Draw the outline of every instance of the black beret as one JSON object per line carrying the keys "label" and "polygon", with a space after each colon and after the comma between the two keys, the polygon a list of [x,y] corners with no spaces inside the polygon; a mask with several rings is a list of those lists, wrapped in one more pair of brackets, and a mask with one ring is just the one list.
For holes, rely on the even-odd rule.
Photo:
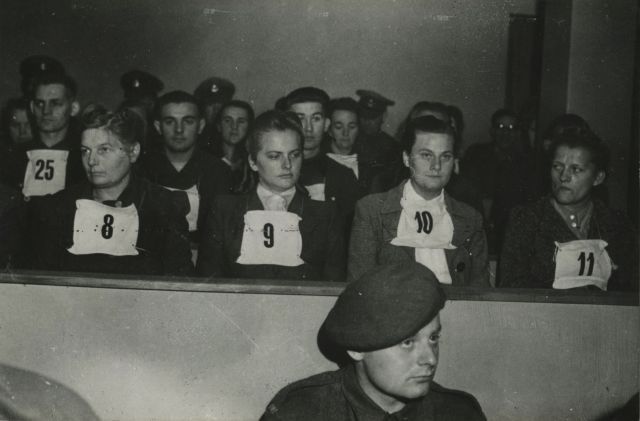
{"label": "black beret", "polygon": [[294,90],[289,93],[286,97],[286,107],[288,108],[297,103],[308,102],[317,102],[321,104],[325,110],[329,102],[329,97],[327,93],[323,90],[318,88],[312,87],[303,87]]}
{"label": "black beret", "polygon": [[398,264],[378,266],[369,271],[358,280],[347,286],[330,311],[321,328],[321,334],[343,349],[364,352],[388,348],[415,334],[432,320],[444,306],[446,297],[437,279],[431,270],[416,262]]}
{"label": "black beret", "polygon": [[121,86],[124,91],[125,98],[130,99],[136,99],[147,95],[156,96],[164,87],[164,83],[157,77],[149,73],[138,70],[133,70],[122,74],[120,81]]}
{"label": "black beret", "polygon": [[395,102],[386,98],[380,94],[376,92],[368,90],[357,90],[356,93],[360,98],[358,103],[363,113],[371,115],[378,115],[384,112],[388,106],[391,106],[395,104]]}
{"label": "black beret", "polygon": [[230,81],[219,77],[211,77],[200,83],[194,92],[194,95],[198,101],[204,104],[212,102],[216,102],[225,103],[229,101],[233,98],[236,89],[234,84]]}

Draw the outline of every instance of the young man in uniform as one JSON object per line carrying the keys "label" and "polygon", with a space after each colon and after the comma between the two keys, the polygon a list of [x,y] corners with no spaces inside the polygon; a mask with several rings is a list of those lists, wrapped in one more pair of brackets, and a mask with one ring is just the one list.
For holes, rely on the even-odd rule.
{"label": "young man in uniform", "polygon": [[75,81],[66,74],[53,71],[40,73],[33,82],[33,96],[30,101],[30,109],[34,116],[36,130],[33,141],[25,143],[23,147],[15,149],[16,161],[16,175],[12,178],[22,180],[22,191],[25,196],[41,196],[55,193],[86,178],[81,162],[79,146],[80,140],[80,130],[73,117],[79,113],[80,105],[76,99],[77,89]]}
{"label": "young man in uniform", "polygon": [[349,355],[350,362],[337,371],[321,373],[289,385],[279,392],[268,406],[261,421],[286,420],[421,420],[486,420],[475,397],[464,392],[447,389],[434,382],[439,355],[439,342],[442,329],[439,313],[445,303],[445,295],[431,270],[416,263],[380,267],[367,273],[357,281],[348,285],[329,313],[320,330],[319,338],[328,340],[331,344]]}
{"label": "young man in uniform", "polygon": [[203,146],[208,150],[213,150],[217,141],[221,141],[220,136],[216,127],[218,114],[222,108],[224,104],[232,100],[236,89],[234,84],[230,81],[226,79],[218,77],[210,77],[199,84],[193,93],[201,108],[205,122],[205,126],[199,137],[198,143]]}
{"label": "young man in uniform", "polygon": [[204,209],[216,194],[228,193],[231,187],[231,173],[229,168],[218,158],[199,148],[196,143],[198,135],[202,132],[205,122],[195,97],[185,91],[173,91],[161,96],[157,102],[154,126],[161,136],[162,146],[159,150],[150,151],[140,162],[140,172],[151,181],[172,190],[180,190],[186,194],[189,206],[187,217],[193,241],[198,242],[197,233],[200,217],[205,215]]}

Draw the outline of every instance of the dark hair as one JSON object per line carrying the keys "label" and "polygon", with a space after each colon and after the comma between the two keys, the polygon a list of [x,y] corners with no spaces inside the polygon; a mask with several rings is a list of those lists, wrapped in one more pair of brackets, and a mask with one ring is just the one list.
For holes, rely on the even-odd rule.
{"label": "dark hair", "polygon": [[513,118],[516,122],[516,125],[519,125],[519,119],[516,113],[508,109],[498,109],[498,110],[494,112],[491,118],[491,127],[493,128],[497,128],[500,119],[504,117],[509,117]]}
{"label": "dark hair", "polygon": [[353,98],[347,97],[343,97],[341,98],[333,99],[329,102],[328,111],[328,116],[332,116],[334,112],[339,110],[348,111],[354,113],[358,118],[359,114],[359,107],[357,102]]}
{"label": "dark hair", "polygon": [[114,113],[108,110],[103,106],[99,104],[89,104],[83,111],[80,119],[84,130],[91,129],[103,128],[118,137],[122,144],[128,147],[132,147],[137,143],[142,143],[145,131],[145,122],[138,114],[125,108],[121,109]]}
{"label": "dark hair", "polygon": [[445,134],[451,136],[454,141],[454,154],[457,154],[457,149],[458,143],[456,134],[453,128],[450,124],[431,115],[426,115],[409,121],[403,132],[401,142],[403,151],[410,155],[418,133],[424,133]]}
{"label": "dark hair", "polygon": [[200,102],[191,94],[184,91],[176,90],[164,94],[158,98],[155,104],[154,115],[155,119],[158,120],[162,117],[162,110],[165,105],[169,104],[188,103],[193,104],[196,108],[198,113],[198,117],[202,116],[202,112]]}
{"label": "dark hair", "polygon": [[290,130],[297,134],[301,149],[303,144],[304,134],[299,119],[294,113],[275,110],[270,110],[263,113],[256,118],[247,138],[247,150],[252,159],[256,159],[258,153],[261,148],[261,142],[262,138],[266,133],[274,131],[283,131]]}
{"label": "dark hair", "polygon": [[326,117],[328,109],[329,97],[325,91],[321,89],[313,87],[302,87],[291,92],[287,95],[285,100],[286,110],[290,110],[294,104],[310,102],[321,104],[323,114]]}
{"label": "dark hair", "polygon": [[35,77],[32,84],[32,88],[31,92],[34,98],[38,87],[46,85],[59,84],[64,86],[68,98],[75,100],[77,96],[78,90],[76,81],[70,76],[64,73],[54,72],[44,72]]}
{"label": "dark hair", "polygon": [[549,139],[565,133],[578,133],[583,132],[585,133],[591,131],[591,130],[588,124],[583,118],[576,114],[563,114],[554,118],[548,127],[545,133],[545,137]]}
{"label": "dark hair", "polygon": [[407,117],[407,121],[415,119],[417,114],[424,112],[436,113],[442,115],[444,118],[436,117],[444,121],[449,124],[451,123],[451,117],[448,109],[446,105],[438,102],[420,101],[413,106]]}
{"label": "dark hair", "polygon": [[240,100],[231,100],[223,104],[223,105],[218,112],[216,119],[216,124],[220,124],[222,116],[223,111],[228,108],[233,107],[244,109],[247,113],[248,119],[250,125],[252,123],[255,117],[254,111],[252,107],[248,102]]}
{"label": "dark hair", "polygon": [[590,130],[580,130],[561,133],[552,138],[552,143],[550,147],[550,156],[552,160],[559,148],[563,146],[573,149],[581,148],[589,152],[591,161],[595,166],[597,171],[602,171],[607,172],[609,164],[609,150],[606,144]]}

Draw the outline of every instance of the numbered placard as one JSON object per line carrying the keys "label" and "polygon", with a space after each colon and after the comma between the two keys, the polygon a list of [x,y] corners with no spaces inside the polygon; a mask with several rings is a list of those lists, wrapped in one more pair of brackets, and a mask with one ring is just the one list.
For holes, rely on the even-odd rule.
{"label": "numbered placard", "polygon": [[241,253],[236,263],[249,265],[254,264],[271,264],[283,266],[298,266],[304,263],[300,256],[302,249],[302,240],[299,228],[299,223],[301,219],[297,214],[283,211],[248,211],[243,218],[245,223],[241,247]]}
{"label": "numbered placard", "polygon": [[580,287],[588,285],[594,285],[603,290],[607,289],[608,281],[611,275],[612,267],[610,258],[605,248],[608,244],[604,241],[599,239],[594,239],[590,240],[578,240],[562,243],[556,243],[555,263],[556,263],[553,288],[558,289],[566,289]]}
{"label": "numbered placard", "polygon": [[64,189],[66,178],[66,169],[69,152],[64,150],[35,149],[27,152],[28,161],[25,173],[22,193],[26,196],[40,196],[48,194],[52,194]]}
{"label": "numbered placard", "polygon": [[74,220],[73,245],[68,250],[71,254],[79,255],[94,254],[98,253],[117,256],[136,255],[140,254],[136,248],[139,226],[139,216],[134,204],[123,208],[111,207],[95,201],[86,199],[78,199],[76,203],[76,211]]}
{"label": "numbered placard", "polygon": [[189,231],[192,232],[197,230],[197,226],[199,213],[199,208],[200,198],[198,190],[196,184],[188,189],[184,190],[164,186],[162,186],[171,191],[180,191],[184,192],[187,196],[188,201],[190,206],[190,209],[186,217],[189,227]]}
{"label": "numbered placard", "polygon": [[453,223],[450,216],[444,207],[441,208],[435,207],[427,209],[423,208],[409,208],[404,208],[400,217],[396,236],[390,243],[399,246],[405,246],[417,248],[431,248],[435,249],[456,248],[450,243],[453,236]]}

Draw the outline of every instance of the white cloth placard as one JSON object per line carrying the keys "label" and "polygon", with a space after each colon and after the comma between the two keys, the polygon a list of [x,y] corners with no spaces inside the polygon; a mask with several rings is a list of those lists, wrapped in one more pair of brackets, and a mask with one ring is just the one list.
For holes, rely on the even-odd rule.
{"label": "white cloth placard", "polygon": [[402,212],[398,224],[396,236],[390,243],[394,245],[411,247],[415,248],[415,261],[429,268],[436,276],[439,282],[445,284],[453,284],[446,259],[445,249],[456,249],[451,243],[453,235],[453,222],[446,208],[443,191],[438,197],[428,201],[418,195],[413,188],[409,180],[404,187],[401,200]]}
{"label": "white cloth placard", "polygon": [[612,269],[611,259],[606,250],[607,242],[600,239],[591,239],[587,240],[578,240],[562,243],[555,242],[556,246],[555,261],[556,265],[553,286],[554,289],[565,289],[581,287],[589,285],[593,285],[603,290],[607,290],[608,281],[611,275]]}
{"label": "white cloth placard", "polygon": [[268,211],[258,210],[256,211],[248,211],[243,217],[245,222],[240,255],[236,263],[249,265],[254,264],[267,264],[293,267],[305,263],[300,257],[302,249],[302,240],[299,228],[300,217],[294,213],[279,211]]}
{"label": "white cloth placard", "polygon": [[356,178],[357,180],[359,176],[358,165],[358,154],[344,155],[332,153],[327,153],[326,155],[333,160],[338,163],[350,169],[354,172]]}
{"label": "white cloth placard", "polygon": [[65,188],[66,174],[66,169],[69,152],[65,150],[43,149],[38,149],[27,151],[28,161],[24,177],[22,193],[26,196],[40,196],[55,193]]}
{"label": "white cloth placard", "polygon": [[171,191],[179,191],[184,192],[187,196],[188,201],[190,206],[190,209],[186,216],[190,232],[193,232],[197,230],[199,211],[200,196],[196,185],[195,185],[185,190],[163,186],[165,188]]}
{"label": "white cloth placard", "polygon": [[317,183],[317,184],[305,186],[305,187],[309,193],[309,195],[312,200],[321,201],[325,201],[325,183]]}
{"label": "white cloth placard", "polygon": [[77,199],[76,204],[76,211],[74,221],[73,246],[67,250],[74,255],[94,254],[98,253],[118,256],[139,255],[136,246],[139,227],[139,216],[136,208],[133,204],[123,208],[113,207],[88,199]]}

